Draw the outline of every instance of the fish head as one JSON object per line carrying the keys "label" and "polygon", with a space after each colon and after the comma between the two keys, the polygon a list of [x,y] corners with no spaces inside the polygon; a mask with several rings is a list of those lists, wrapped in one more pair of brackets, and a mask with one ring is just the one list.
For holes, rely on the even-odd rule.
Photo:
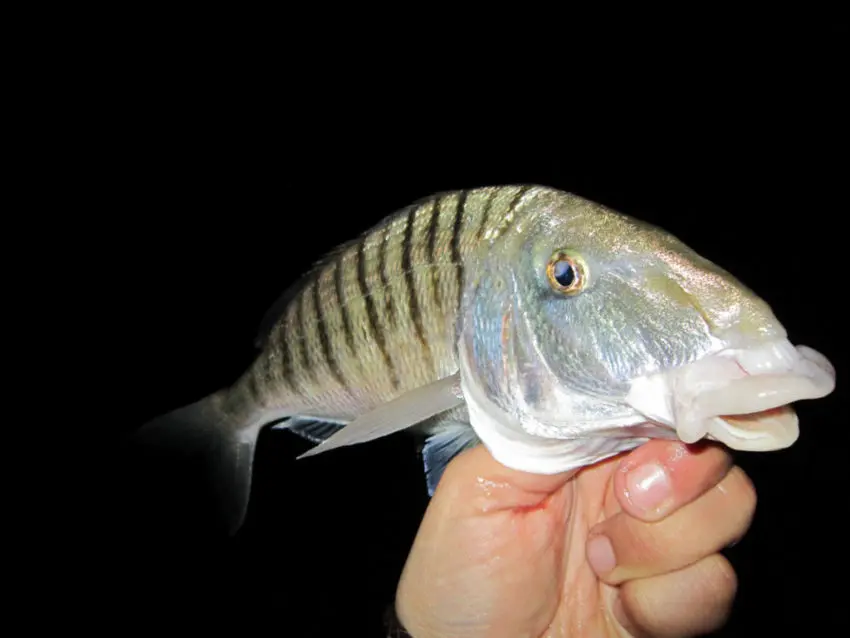
{"label": "fish head", "polygon": [[471,421],[482,439],[518,469],[558,471],[609,456],[653,438],[677,438],[690,444],[706,437],[738,450],[774,450],[790,446],[799,436],[797,417],[789,403],[826,396],[834,389],[835,371],[824,356],[805,346],[794,347],[768,304],[730,273],[706,259],[665,230],[567,193],[539,187],[531,191],[517,210],[516,221],[476,256],[472,267],[477,274],[465,289],[459,337],[461,376]]}

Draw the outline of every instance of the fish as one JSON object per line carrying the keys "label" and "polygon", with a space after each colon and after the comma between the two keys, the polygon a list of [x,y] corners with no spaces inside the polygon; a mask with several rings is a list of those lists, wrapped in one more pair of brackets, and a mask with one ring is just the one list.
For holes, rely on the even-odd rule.
{"label": "fish", "polygon": [[826,397],[835,388],[835,369],[824,355],[804,345],[794,346],[768,303],[732,275],[661,228],[572,193],[539,184],[513,184],[440,192],[401,207],[365,232],[320,258],[266,313],[256,339],[257,357],[232,385],[151,420],[135,433],[137,440],[190,452],[204,459],[204,471],[217,496],[222,524],[231,535],[241,529],[248,508],[257,438],[262,428],[286,429],[316,444],[298,459],[408,431],[419,438],[427,491],[432,496],[448,463],[462,451],[483,444],[506,467],[545,475],[575,470],[657,439],[718,442],[734,450],[765,451],[787,448],[800,436],[794,401]]}

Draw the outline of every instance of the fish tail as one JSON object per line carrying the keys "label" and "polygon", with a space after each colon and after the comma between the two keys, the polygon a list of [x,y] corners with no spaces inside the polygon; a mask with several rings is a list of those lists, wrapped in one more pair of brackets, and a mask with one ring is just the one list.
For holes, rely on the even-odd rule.
{"label": "fish tail", "polygon": [[149,452],[155,456],[175,458],[199,466],[218,508],[217,517],[224,529],[232,536],[242,525],[246,516],[250,492],[256,444],[263,422],[234,415],[223,408],[223,396],[217,393],[154,418],[133,433],[130,443],[140,451]]}

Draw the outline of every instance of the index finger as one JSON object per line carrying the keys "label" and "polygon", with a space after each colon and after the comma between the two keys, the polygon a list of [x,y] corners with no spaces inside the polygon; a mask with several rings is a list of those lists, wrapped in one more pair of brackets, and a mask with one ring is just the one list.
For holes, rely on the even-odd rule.
{"label": "index finger", "polygon": [[725,447],[711,443],[687,444],[676,441],[654,440],[641,446],[623,458],[614,474],[612,483],[614,494],[621,508],[631,516],[649,522],[661,520],[696,499],[716,485],[725,477],[732,467],[732,456]]}

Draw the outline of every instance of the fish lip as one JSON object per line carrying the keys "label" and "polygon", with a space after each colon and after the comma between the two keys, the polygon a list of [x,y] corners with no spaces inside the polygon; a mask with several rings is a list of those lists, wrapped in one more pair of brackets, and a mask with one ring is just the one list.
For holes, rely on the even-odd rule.
{"label": "fish lip", "polygon": [[[790,446],[800,436],[796,415],[791,409],[780,413],[775,411],[799,400],[820,398],[831,393],[835,385],[835,370],[825,356],[806,346],[794,346],[786,339],[777,339],[743,348],[721,349],[691,364],[634,380],[626,398],[627,403],[651,419],[673,428],[684,443],[694,443],[703,438],[719,441],[736,450],[774,450]],[[743,422],[750,423],[754,428],[740,427]]]}
{"label": "fish lip", "polygon": [[[731,448],[743,451],[772,451],[790,447],[799,438],[799,420],[795,411],[788,404],[781,407],[744,415],[724,415],[710,419],[706,439],[717,441]],[[744,422],[754,423],[756,428],[740,426]]]}

